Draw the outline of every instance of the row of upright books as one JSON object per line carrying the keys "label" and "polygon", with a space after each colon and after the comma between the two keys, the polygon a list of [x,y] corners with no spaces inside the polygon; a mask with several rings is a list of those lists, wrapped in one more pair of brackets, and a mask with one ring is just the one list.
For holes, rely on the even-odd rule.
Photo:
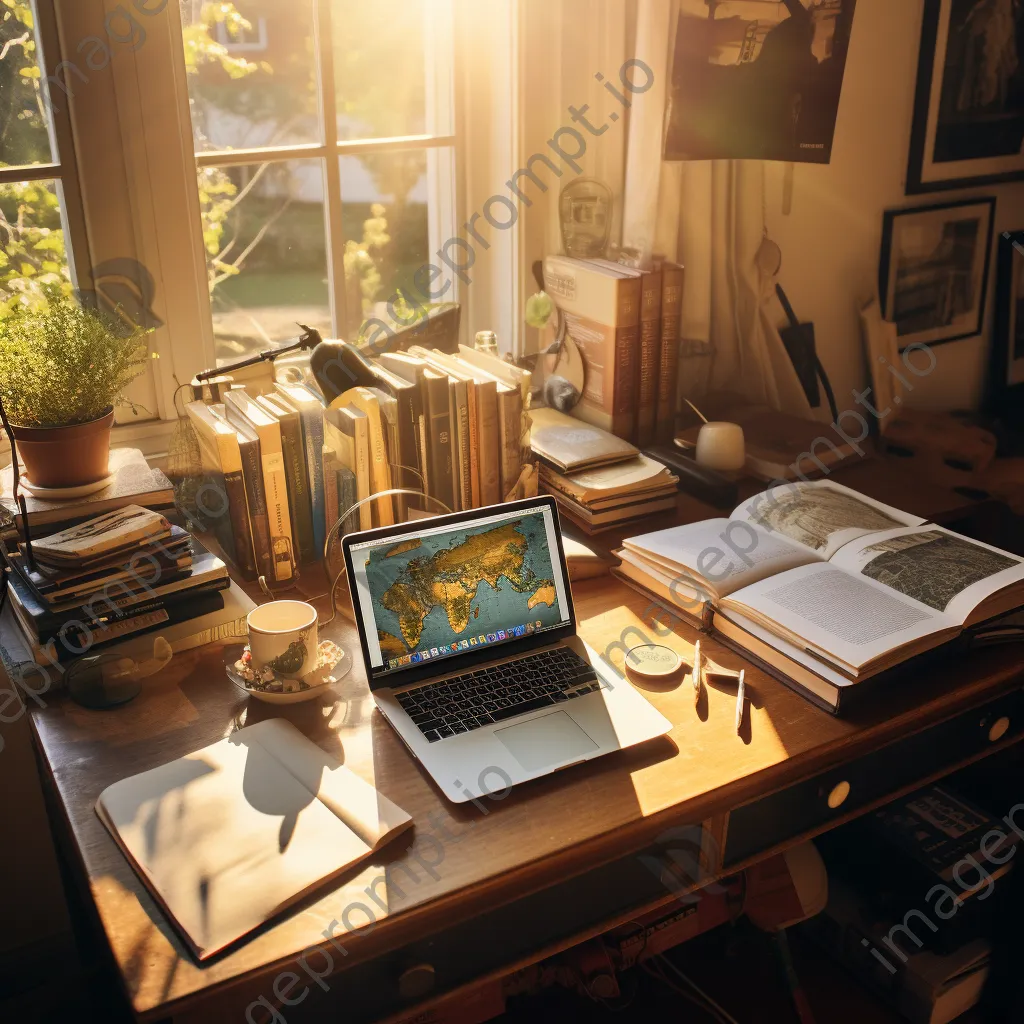
{"label": "row of upright books", "polygon": [[367,364],[367,375],[328,404],[314,384],[277,382],[270,393],[250,394],[244,387],[222,388],[208,397],[224,400],[190,402],[187,413],[198,438],[200,470],[184,485],[189,513],[203,529],[209,529],[243,576],[281,583],[292,579],[297,566],[324,559],[327,534],[339,519],[346,518],[341,533],[393,524],[416,514],[441,511],[419,495],[372,496],[394,489],[422,491],[454,512],[497,503],[519,494],[530,476],[528,410],[531,374],[490,355],[463,346],[456,355],[415,347],[404,353],[386,353]]}
{"label": "row of upright books", "polygon": [[656,261],[652,270],[642,271],[601,259],[585,259],[551,255],[544,262],[544,284],[565,320],[568,332],[580,348],[587,367],[582,399],[573,411],[577,417],[644,448],[652,444],[671,442],[674,435],[678,385],[684,267],[667,261]]}

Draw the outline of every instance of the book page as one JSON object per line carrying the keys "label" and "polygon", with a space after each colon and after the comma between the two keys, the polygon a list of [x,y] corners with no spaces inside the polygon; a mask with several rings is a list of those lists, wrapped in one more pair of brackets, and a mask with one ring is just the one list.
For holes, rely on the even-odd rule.
{"label": "book page", "polygon": [[274,757],[307,789],[313,793],[371,849],[377,847],[386,837],[411,823],[409,815],[353,772],[333,758],[283,719],[270,719],[244,730]]}
{"label": "book page", "polygon": [[829,563],[815,563],[797,568],[754,584],[735,593],[723,602],[723,606],[751,610],[789,633],[792,642],[801,642],[833,662],[856,671],[889,653],[930,635],[958,626],[952,618],[906,598],[874,580],[850,573]]}
{"label": "book page", "polygon": [[706,583],[714,595],[725,595],[765,578],[820,558],[816,554],[781,537],[756,529],[750,523],[719,518],[685,525],[625,539],[624,547],[659,562],[671,573],[685,579],[692,576]]}
{"label": "book page", "polygon": [[862,536],[901,527],[923,525],[925,521],[832,481],[824,480],[809,482],[800,481],[774,486],[743,502],[731,515],[734,520],[749,522],[766,531],[779,535],[828,559],[843,545]]}
{"label": "book page", "polygon": [[1004,588],[1024,582],[1024,559],[937,526],[927,526],[923,528],[905,528],[866,538],[844,547],[833,559],[833,564],[881,583],[925,607],[947,613],[963,625],[978,604]]}

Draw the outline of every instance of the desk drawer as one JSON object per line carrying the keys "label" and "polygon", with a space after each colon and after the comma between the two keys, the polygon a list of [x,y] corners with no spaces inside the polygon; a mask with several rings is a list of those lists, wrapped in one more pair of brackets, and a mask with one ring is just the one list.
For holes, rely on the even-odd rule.
{"label": "desk drawer", "polygon": [[727,869],[803,834],[828,827],[829,823],[927,778],[979,754],[1001,742],[1024,735],[1024,691],[1016,691],[945,722],[871,752],[854,761],[829,770],[817,776],[730,812],[723,861]]}

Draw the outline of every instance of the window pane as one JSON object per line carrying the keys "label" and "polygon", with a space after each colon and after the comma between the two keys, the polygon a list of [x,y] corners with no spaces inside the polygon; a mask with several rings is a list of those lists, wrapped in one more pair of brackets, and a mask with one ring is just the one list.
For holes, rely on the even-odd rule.
{"label": "window pane", "polygon": [[57,183],[51,180],[0,184],[0,319],[18,306],[36,307],[44,304],[48,295],[57,292],[71,294],[72,288],[65,248],[65,233],[62,222]]}
{"label": "window pane", "polygon": [[236,0],[229,2],[202,0],[179,0],[180,4],[196,152],[320,142],[312,0]]}
{"label": "window pane", "polygon": [[339,158],[345,243],[345,265],[349,317],[348,334],[352,334],[364,317],[387,318],[387,304],[397,292],[421,302],[424,298],[413,283],[414,274],[431,259],[430,202],[435,203],[434,217],[437,221],[444,194],[450,194],[449,175],[451,149],[394,151]]}
{"label": "window pane", "polygon": [[451,133],[450,24],[446,17],[448,0],[374,0],[373,4],[354,0],[333,0],[333,28],[339,140],[381,138],[420,134],[447,134]]}
{"label": "window pane", "polygon": [[[30,0],[6,0],[0,6],[0,134],[0,165],[15,166],[54,162],[49,129],[49,113],[43,73],[40,68],[40,50]],[[59,92],[54,102],[59,102],[63,95]]]}
{"label": "window pane", "polygon": [[305,160],[222,168],[201,168],[198,173],[203,236],[206,249],[218,363],[235,360],[300,334],[299,321],[330,335],[331,327],[324,216],[322,160]]}

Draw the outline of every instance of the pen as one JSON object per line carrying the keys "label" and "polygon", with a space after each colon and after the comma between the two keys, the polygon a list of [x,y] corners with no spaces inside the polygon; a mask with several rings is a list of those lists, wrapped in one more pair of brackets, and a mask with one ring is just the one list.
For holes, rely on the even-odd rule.
{"label": "pen", "polygon": [[700,645],[700,640],[698,637],[694,647],[694,660],[692,674],[694,690],[694,696],[695,706],[699,703],[702,681],[702,667]]}
{"label": "pen", "polygon": [[739,736],[743,720],[745,705],[745,670],[741,669],[739,674],[735,720],[735,729]]}

